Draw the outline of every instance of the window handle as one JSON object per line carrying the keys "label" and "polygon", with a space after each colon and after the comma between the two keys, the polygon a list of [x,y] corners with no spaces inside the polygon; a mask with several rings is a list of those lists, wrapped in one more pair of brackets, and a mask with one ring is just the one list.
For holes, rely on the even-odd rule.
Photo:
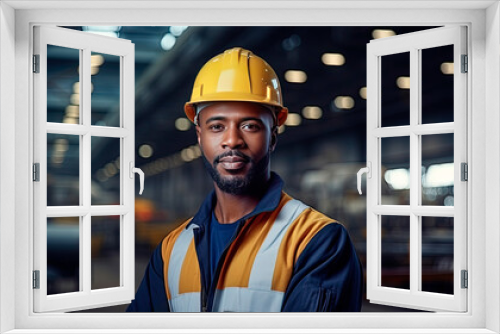
{"label": "window handle", "polygon": [[144,172],[139,168],[135,168],[133,162],[130,162],[129,164],[130,178],[133,179],[134,177],[134,173],[135,173],[139,174],[140,180],[140,189],[139,193],[141,196],[144,189]]}
{"label": "window handle", "polygon": [[361,185],[361,178],[362,174],[366,173],[367,174],[367,178],[371,178],[371,162],[367,162],[367,167],[361,168],[357,173],[357,188],[360,195],[362,194]]}

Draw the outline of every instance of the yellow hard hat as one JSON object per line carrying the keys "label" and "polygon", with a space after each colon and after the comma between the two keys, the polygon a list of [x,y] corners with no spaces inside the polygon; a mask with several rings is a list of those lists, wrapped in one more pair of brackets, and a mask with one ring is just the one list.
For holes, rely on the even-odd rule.
{"label": "yellow hard hat", "polygon": [[192,122],[195,122],[196,112],[196,104],[201,103],[223,101],[238,101],[253,102],[273,107],[275,107],[276,125],[282,125],[285,121],[289,110],[283,106],[281,89],[278,77],[270,65],[261,58],[255,55],[251,51],[236,47],[216,56],[207,62],[201,69],[196,77],[190,101],[186,103],[184,109],[187,116]]}

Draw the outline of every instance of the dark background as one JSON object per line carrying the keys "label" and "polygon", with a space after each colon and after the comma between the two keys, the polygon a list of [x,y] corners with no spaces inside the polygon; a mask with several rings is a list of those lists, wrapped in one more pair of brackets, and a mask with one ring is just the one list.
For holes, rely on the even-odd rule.
{"label": "dark background", "polygon": [[[199,70],[206,61],[227,49],[238,46],[248,49],[266,60],[275,70],[280,79],[285,105],[302,120],[298,126],[286,125],[279,136],[277,148],[272,157],[272,167],[285,181],[285,191],[344,224],[349,231],[363,265],[366,269],[366,197],[358,194],[356,187],[356,173],[366,162],[366,99],[359,91],[366,86],[366,44],[376,36],[375,30],[389,30],[398,35],[431,28],[427,27],[202,27],[192,26],[182,30],[177,27],[110,27],[97,29],[135,43],[136,104],[136,165],[146,173],[144,194],[136,197],[136,280],[139,284],[152,251],[167,233],[195,213],[213,185],[199,157],[194,126],[182,132],[175,124],[185,124],[183,106],[190,97],[192,85]],[[78,139],[73,136],[48,135],[48,205],[78,205]],[[453,62],[452,48],[446,47],[426,51],[423,55],[423,123],[453,121],[453,76],[443,74],[440,67],[443,62]],[[453,294],[453,220],[431,219],[424,223],[429,238],[424,240],[425,290]],[[68,118],[68,106],[75,105],[72,99],[74,82],[78,80],[78,53],[55,47],[48,50],[48,122],[78,122],[78,114]],[[49,277],[49,294],[78,290],[78,242],[62,242],[69,230],[77,228],[78,222],[54,218],[49,224]],[[119,285],[119,216],[92,221],[92,288],[112,287]],[[92,204],[119,204],[119,140],[92,138]],[[408,289],[409,271],[409,228],[403,217],[383,221],[383,285]],[[99,70],[92,77],[92,125],[119,125],[119,57],[103,55],[103,64],[93,66]],[[409,76],[409,58],[403,54],[384,58],[382,62],[382,126],[406,125],[409,121],[409,90],[399,88],[395,81],[401,76]],[[453,161],[453,135],[429,138],[423,157],[424,167]],[[396,138],[382,147],[382,161],[386,170],[409,168],[408,145]],[[441,205],[453,198],[453,186],[433,186],[423,190],[430,195],[425,200],[434,205]],[[382,178],[383,198],[394,204],[404,204],[409,189],[398,189]],[[345,59],[343,66],[327,66],[321,60],[323,53],[341,53]],[[287,70],[301,70],[307,74],[307,81],[300,83],[287,82],[284,77]],[[403,309],[373,305],[366,301],[363,305],[364,312],[407,311]],[[321,107],[321,118],[308,120],[303,111],[306,106]],[[334,103],[337,96],[349,96],[354,105],[345,110]],[[117,306],[92,311],[121,312],[127,306]],[[176,43],[169,50],[161,43],[169,38]],[[92,31],[100,27],[66,27],[78,30]],[[66,249],[66,257],[61,257],[60,249]]]}

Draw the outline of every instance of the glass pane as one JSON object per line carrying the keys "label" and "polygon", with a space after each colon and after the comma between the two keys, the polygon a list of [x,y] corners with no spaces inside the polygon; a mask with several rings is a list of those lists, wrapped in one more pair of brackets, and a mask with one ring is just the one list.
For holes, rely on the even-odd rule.
{"label": "glass pane", "polygon": [[92,161],[92,185],[91,192],[92,194],[91,205],[117,205],[121,204],[120,197],[120,138],[92,137],[91,142],[92,151],[91,155]]}
{"label": "glass pane", "polygon": [[79,124],[79,107],[80,103],[79,88],[79,76],[80,50],[51,45],[47,45],[47,122],[54,122],[74,124]]}
{"label": "glass pane", "polygon": [[422,78],[422,124],[430,123],[449,122],[454,122],[454,75],[453,70],[454,62],[453,45],[445,46],[421,50]]}
{"label": "glass pane", "polygon": [[407,216],[381,216],[382,271],[381,286],[405,289],[410,289],[410,218]]}
{"label": "glass pane", "polygon": [[454,221],[452,217],[422,217],[422,291],[450,294],[454,293],[453,281],[454,263]]}
{"label": "glass pane", "polygon": [[120,224],[121,216],[95,216],[91,218],[91,252],[92,256],[91,267],[91,289],[97,289],[115,287],[120,286]]}
{"label": "glass pane", "polygon": [[91,102],[91,125],[120,127],[120,57],[111,55],[92,52],[91,58],[92,91]]}
{"label": "glass pane", "polygon": [[382,178],[381,183],[381,205],[409,205],[410,187],[410,141],[409,137],[391,137],[391,138],[381,138],[381,174]]}
{"label": "glass pane", "polygon": [[47,206],[59,206],[80,205],[80,199],[79,172],[80,168],[79,147],[79,136],[73,135],[51,134],[47,134]]}
{"label": "glass pane", "polygon": [[381,126],[385,127],[390,126],[410,125],[410,52],[381,56]]}
{"label": "glass pane", "polygon": [[453,146],[454,134],[439,134],[437,135],[426,135],[421,137],[422,151],[422,205],[454,206],[454,151]]}
{"label": "glass pane", "polygon": [[79,283],[79,260],[80,262],[79,245],[80,236],[79,227],[80,217],[60,217],[56,218],[47,218],[47,293],[48,295],[80,291]]}

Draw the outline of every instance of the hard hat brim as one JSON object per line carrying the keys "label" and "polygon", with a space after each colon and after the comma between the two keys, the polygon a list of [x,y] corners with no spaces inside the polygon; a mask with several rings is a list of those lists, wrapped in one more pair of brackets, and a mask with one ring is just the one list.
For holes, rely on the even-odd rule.
{"label": "hard hat brim", "polygon": [[284,124],[287,118],[288,113],[288,109],[274,103],[266,101],[267,102],[250,101],[243,99],[220,100],[220,99],[215,100],[211,100],[203,99],[203,101],[189,102],[185,103],[184,109],[185,113],[189,120],[195,124],[197,124],[195,119],[197,115],[196,114],[196,103],[214,102],[245,102],[261,104],[274,107],[276,108],[275,117],[276,115],[276,122],[279,127]]}

